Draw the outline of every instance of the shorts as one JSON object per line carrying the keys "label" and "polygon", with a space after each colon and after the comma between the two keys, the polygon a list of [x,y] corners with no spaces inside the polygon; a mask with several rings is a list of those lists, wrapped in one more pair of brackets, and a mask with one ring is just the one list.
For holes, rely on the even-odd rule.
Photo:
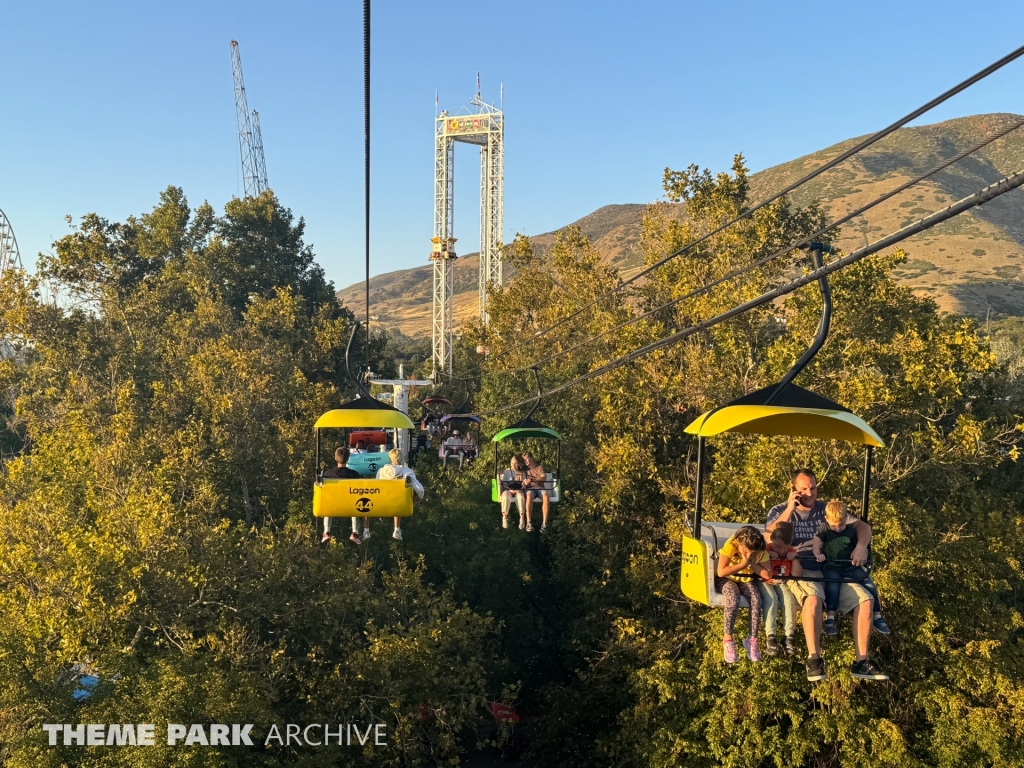
{"label": "shorts", "polygon": [[523,492],[525,493],[525,498],[531,498],[538,501],[542,500],[542,495],[548,492],[538,489],[527,489]]}
{"label": "shorts", "polygon": [[[851,584],[845,583],[841,585],[838,608],[838,612],[842,614],[851,613],[860,603],[873,601],[871,594],[859,584]],[[786,586],[797,600],[798,604],[802,606],[805,599],[809,597],[818,597],[824,606],[825,599],[824,584],[818,581],[805,581],[796,579],[787,581]],[[804,575],[816,578],[823,578],[822,572],[805,570]]]}

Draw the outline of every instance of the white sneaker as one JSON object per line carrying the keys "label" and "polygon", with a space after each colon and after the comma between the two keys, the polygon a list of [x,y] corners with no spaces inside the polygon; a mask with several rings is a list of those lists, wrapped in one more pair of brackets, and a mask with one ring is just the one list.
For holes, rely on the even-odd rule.
{"label": "white sneaker", "polygon": [[525,519],[521,514],[519,521],[519,526],[518,526],[520,530],[524,530],[525,528]]}
{"label": "white sneaker", "polygon": [[526,530],[527,532],[531,532],[533,531],[532,520],[531,522],[527,522],[525,531]]}
{"label": "white sneaker", "polygon": [[393,532],[393,539],[397,540],[402,541],[403,539],[402,533],[400,528],[396,528]]}
{"label": "white sneaker", "polygon": [[370,538],[371,534],[370,529],[366,528],[364,528],[361,538],[364,542]]}
{"label": "white sneaker", "polygon": [[508,518],[507,516],[503,516],[502,521],[502,528],[507,530],[508,526]]}

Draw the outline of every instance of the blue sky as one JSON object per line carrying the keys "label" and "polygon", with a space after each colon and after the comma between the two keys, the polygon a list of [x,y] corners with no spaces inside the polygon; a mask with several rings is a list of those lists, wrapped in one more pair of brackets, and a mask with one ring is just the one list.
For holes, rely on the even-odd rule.
{"label": "blue sky", "polygon": [[[721,171],[740,150],[754,171],[878,129],[1023,43],[1020,0],[968,4],[945,1],[618,3],[517,0],[503,3],[377,1],[373,18],[373,274],[426,264],[432,227],[432,141],[435,89],[442,107],[454,112],[472,98],[479,69],[485,100],[496,100],[503,81],[506,122],[505,234],[549,232],[609,203],[646,202],[659,197],[662,169],[696,163]],[[250,108],[260,112],[270,184],[284,204],[307,221],[307,239],[338,288],[360,280],[362,273],[362,3],[291,2],[57,3],[42,1],[5,4],[0,123],[0,206],[11,219],[26,263],[68,230],[63,217],[95,212],[114,220],[149,210],[167,184],[182,186],[194,206],[207,199],[218,209],[241,189],[228,41],[240,42]],[[920,123],[985,112],[1024,112],[1024,63],[1022,59],[935,111]],[[456,232],[461,252],[475,251],[478,235],[477,150],[462,145],[456,157]]]}

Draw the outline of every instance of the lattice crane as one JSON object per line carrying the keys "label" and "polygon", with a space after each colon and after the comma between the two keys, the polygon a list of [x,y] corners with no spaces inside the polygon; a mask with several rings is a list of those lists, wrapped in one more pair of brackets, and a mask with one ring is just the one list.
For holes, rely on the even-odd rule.
{"label": "lattice crane", "polygon": [[238,41],[231,40],[230,45],[240,152],[245,190],[245,197],[254,197],[269,188],[261,133],[258,114],[255,110],[249,113],[242,71]]}

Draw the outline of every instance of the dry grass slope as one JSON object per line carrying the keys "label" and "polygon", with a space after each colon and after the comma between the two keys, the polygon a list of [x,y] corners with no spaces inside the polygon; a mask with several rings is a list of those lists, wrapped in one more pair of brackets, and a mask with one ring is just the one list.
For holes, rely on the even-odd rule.
{"label": "dry grass slope", "polygon": [[[989,313],[1024,316],[1024,192],[1018,190],[903,243],[910,259],[898,276],[917,292],[933,297],[943,310],[979,316]],[[1008,114],[988,114],[956,119],[932,125],[903,129],[797,191],[792,200],[801,205],[816,199],[832,218],[838,217],[910,179],[1020,117]],[[843,227],[839,246],[851,251],[933,212],[1010,173],[1024,169],[1024,132],[1023,128]],[[430,335],[432,268],[426,266],[389,273],[370,279],[371,302],[381,322],[410,336]],[[637,247],[644,204],[607,205],[576,222],[592,240],[604,258],[628,276],[639,267]],[[751,180],[751,200],[760,200],[859,142],[856,138],[755,174]],[[462,323],[476,313],[477,254],[460,258],[456,266],[455,322]],[[362,307],[364,287],[363,282],[338,291],[339,300],[352,307]],[[547,248],[554,241],[554,232],[534,237],[535,244]]]}

